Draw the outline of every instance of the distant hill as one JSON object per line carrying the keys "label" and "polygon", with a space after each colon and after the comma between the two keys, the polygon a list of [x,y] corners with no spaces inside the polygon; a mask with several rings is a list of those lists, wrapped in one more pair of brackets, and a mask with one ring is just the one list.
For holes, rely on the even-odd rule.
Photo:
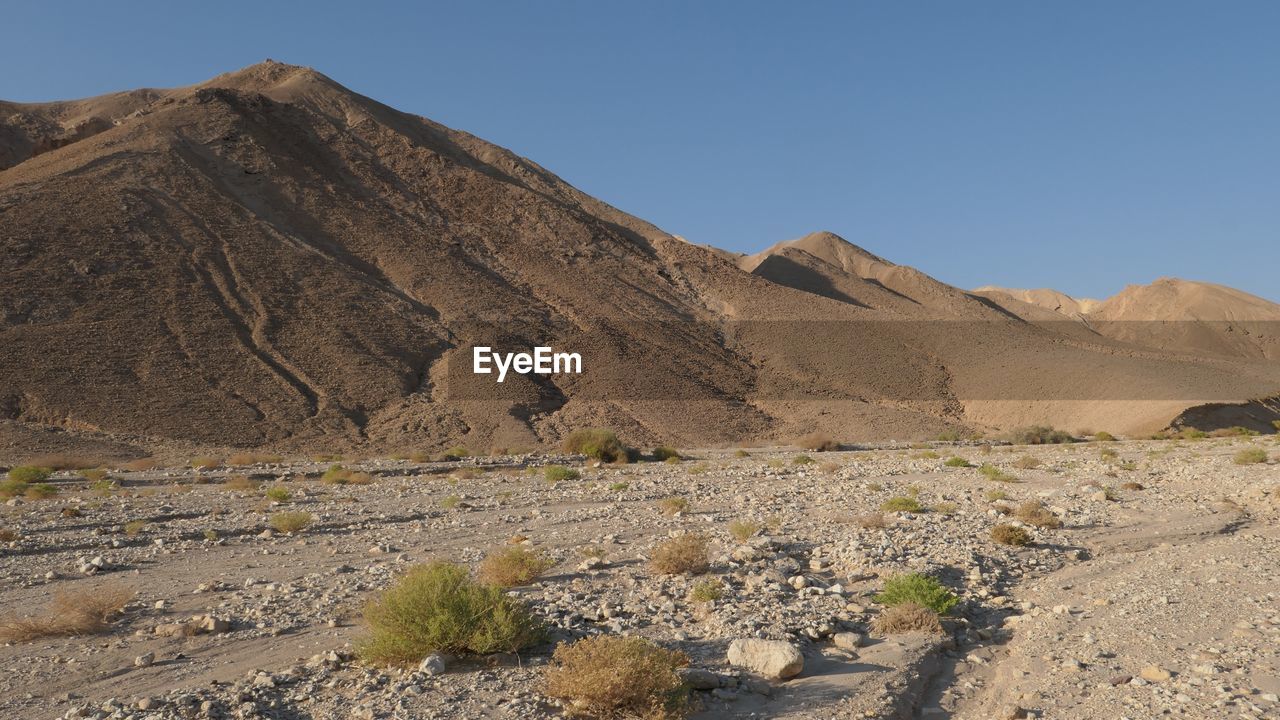
{"label": "distant hill", "polygon": [[[744,440],[780,441],[818,429],[843,439],[919,438],[960,426],[992,430],[1033,422],[1139,432],[1163,427],[1189,407],[1207,402],[1239,403],[1280,390],[1280,370],[1251,356],[1190,358],[1087,334],[1050,330],[989,298],[970,294],[860,249],[829,233],[815,233],[748,257],[693,245],[580,192],[544,168],[495,145],[353,93],[314,70],[269,61],[186,88],[136,91],[62,103],[0,104],[0,419],[17,427],[56,428],[97,438],[279,448],[528,447],[554,442],[570,428],[612,426],[634,443],[706,444]],[[544,344],[583,353],[586,372],[580,376],[520,377],[499,385],[468,370],[474,344],[520,349]],[[43,432],[23,430],[14,446]]]}

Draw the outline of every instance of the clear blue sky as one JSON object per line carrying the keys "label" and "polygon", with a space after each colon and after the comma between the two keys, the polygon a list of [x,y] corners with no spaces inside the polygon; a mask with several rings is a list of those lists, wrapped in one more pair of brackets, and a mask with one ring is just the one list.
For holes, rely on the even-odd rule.
{"label": "clear blue sky", "polygon": [[825,228],[894,261],[914,265],[953,285],[1051,286],[1078,295],[1105,296],[1127,284],[1167,275],[1220,282],[1280,300],[1280,2],[1246,0],[1187,2],[1178,0],[953,2],[577,2],[309,3],[260,0],[252,3],[105,2],[9,3],[0,55],[0,98],[23,101],[71,98],[136,87],[184,85],[267,58],[314,67],[364,95],[484,137],[534,159],[589,193],[694,241],[744,252]]}

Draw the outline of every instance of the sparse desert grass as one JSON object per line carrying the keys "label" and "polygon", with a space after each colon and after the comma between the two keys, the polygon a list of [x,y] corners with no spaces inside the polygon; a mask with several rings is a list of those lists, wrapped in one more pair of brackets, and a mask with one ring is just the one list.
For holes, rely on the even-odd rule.
{"label": "sparse desert grass", "polygon": [[19,533],[9,528],[0,528],[0,542],[7,543],[17,542],[21,537]]}
{"label": "sparse desert grass", "polygon": [[682,457],[679,451],[674,448],[665,446],[659,446],[652,449],[651,457],[656,461],[668,461],[672,459],[679,461]]}
{"label": "sparse desert grass", "polygon": [[141,533],[148,525],[147,521],[139,519],[127,522],[123,526],[123,531],[126,536],[134,537]]}
{"label": "sparse desert grass", "polygon": [[852,520],[855,524],[864,529],[882,529],[888,527],[886,519],[882,513],[867,513],[853,517]]}
{"label": "sparse desert grass", "polygon": [[792,464],[797,466],[808,465],[817,462],[811,457],[804,454],[800,454],[793,457]]}
{"label": "sparse desert grass", "polygon": [[907,512],[916,513],[921,512],[925,509],[916,498],[903,496],[898,496],[885,501],[880,507],[881,510],[887,512]]}
{"label": "sparse desert grass", "polygon": [[546,694],[561,700],[570,716],[605,719],[624,718],[641,718],[645,720],[676,720],[687,715],[689,692],[678,671],[690,662],[682,652],[663,649],[645,638],[599,635],[581,639],[571,644],[562,644],[555,650],[551,665],[546,672]]}
{"label": "sparse desert grass", "polygon": [[828,474],[832,474],[840,470],[842,466],[837,463],[831,462],[824,462],[820,464],[818,469],[822,472]]}
{"label": "sparse desert grass", "polygon": [[929,608],[914,602],[906,602],[887,609],[876,617],[872,624],[872,630],[875,634],[884,635],[915,633],[942,634],[943,632],[938,613]]}
{"label": "sparse desert grass", "polygon": [[673,496],[662,499],[658,503],[659,508],[665,515],[672,516],[688,511],[689,506],[689,502],[686,498],[678,496]]}
{"label": "sparse desert grass", "polygon": [[989,480],[997,482],[1014,483],[1019,482],[1017,477],[1004,471],[998,467],[984,462],[978,469],[979,474]]}
{"label": "sparse desert grass", "polygon": [[333,464],[321,475],[321,481],[327,484],[348,485],[366,485],[373,482],[373,476],[369,473],[351,470],[339,464]]}
{"label": "sparse desert grass", "polygon": [[561,482],[577,480],[582,476],[578,470],[558,465],[549,465],[544,470],[544,478],[549,482]]}
{"label": "sparse desert grass", "polygon": [[1234,454],[1232,459],[1234,463],[1238,465],[1258,464],[1267,462],[1267,454],[1262,448],[1247,448],[1241,450]]}
{"label": "sparse desert grass", "polygon": [[785,463],[782,459],[778,458],[772,458],[766,461],[766,466],[775,469],[779,469],[785,467]]}
{"label": "sparse desert grass", "polygon": [[443,461],[458,461],[470,457],[471,453],[465,446],[454,446],[444,451],[439,458]]}
{"label": "sparse desert grass", "polygon": [[1111,442],[1116,440],[1115,436],[1105,431],[1100,431],[1091,434],[1094,441],[1103,442]]}
{"label": "sparse desert grass", "polygon": [[1035,425],[1016,429],[1010,435],[1010,441],[1015,444],[1024,445],[1059,444],[1071,443],[1075,440],[1069,433],[1046,426]]}
{"label": "sparse desert grass", "polygon": [[1278,432],[1280,432],[1280,420],[1272,420],[1271,423],[1274,429]]}
{"label": "sparse desert grass", "polygon": [[358,650],[362,660],[377,665],[411,665],[436,651],[456,655],[515,652],[540,642],[546,637],[542,625],[521,602],[507,595],[502,588],[480,584],[472,580],[465,569],[446,562],[434,562],[413,568],[365,609],[365,618],[372,632]]}
{"label": "sparse desert grass", "polygon": [[702,603],[713,602],[722,599],[724,595],[724,585],[719,580],[711,579],[705,579],[695,584],[690,593],[690,599],[695,602]]}
{"label": "sparse desert grass", "polygon": [[961,439],[961,435],[959,431],[954,429],[948,429],[938,434],[935,438],[937,441],[946,442],[957,442]]}
{"label": "sparse desert grass", "polygon": [[44,466],[25,465],[14,467],[8,471],[8,480],[18,483],[30,484],[43,482],[49,478],[53,471],[52,468]]}
{"label": "sparse desert grass", "polygon": [[919,573],[906,573],[892,576],[886,580],[883,591],[875,597],[876,602],[887,607],[893,607],[909,603],[913,603],[927,608],[940,615],[945,615],[959,602],[959,598],[935,579]]}
{"label": "sparse desert grass", "polygon": [[734,450],[733,456],[736,458],[745,458],[750,457],[750,453],[747,451],[742,449]]}
{"label": "sparse desert grass", "polygon": [[574,431],[565,438],[562,445],[562,450],[567,453],[584,455],[594,459],[609,463],[624,463],[629,461],[631,452],[617,437],[615,433],[609,430],[600,428],[593,428]]}
{"label": "sparse desert grass", "polygon": [[100,633],[109,628],[112,621],[135,596],[134,590],[118,585],[109,585],[86,590],[61,592],[55,596],[47,612],[42,615],[17,618],[7,618],[0,622],[0,638],[8,642],[24,642],[49,637],[71,637]]}
{"label": "sparse desert grass", "polygon": [[1014,466],[1020,469],[1034,469],[1039,467],[1042,465],[1042,461],[1037,457],[1028,455],[1024,455],[1013,463]]}
{"label": "sparse desert grass", "polygon": [[994,541],[1001,544],[1013,546],[1025,546],[1031,543],[1032,539],[1030,535],[1024,528],[1010,524],[998,524],[992,528],[991,536]]}
{"label": "sparse desert grass", "polygon": [[700,462],[690,465],[687,469],[687,473],[691,475],[701,475],[710,471],[711,467],[708,463]]}
{"label": "sparse desert grass", "polygon": [[458,494],[451,494],[441,499],[440,503],[441,507],[447,510],[455,508],[461,503],[462,499]]}
{"label": "sparse desert grass", "polygon": [[139,472],[154,469],[159,465],[159,461],[154,458],[147,457],[131,460],[118,465],[119,469],[128,471]]}
{"label": "sparse desert grass", "polygon": [[953,502],[938,502],[929,506],[929,511],[943,515],[950,515],[955,513],[959,510],[959,506]]}
{"label": "sparse desert grass", "polygon": [[599,545],[587,545],[579,548],[578,553],[581,557],[598,559],[602,560],[607,556],[608,552],[606,547]]}
{"label": "sparse desert grass", "polygon": [[1027,501],[1018,506],[1015,514],[1018,519],[1027,524],[1043,528],[1058,528],[1062,526],[1062,521],[1039,501]]}
{"label": "sparse desert grass", "polygon": [[709,543],[706,536],[696,533],[686,533],[667,540],[659,544],[652,553],[651,564],[658,572],[671,575],[681,574],[694,575],[705,573],[709,569],[708,552]]}
{"label": "sparse desert grass", "polygon": [[1101,459],[1108,460],[1118,457],[1118,451],[1112,448],[1102,448],[1099,452],[1099,456]]}
{"label": "sparse desert grass", "polygon": [[940,454],[932,450],[926,450],[921,452],[917,453],[912,456],[916,459],[940,459]]}
{"label": "sparse desert grass", "polygon": [[107,470],[100,468],[93,468],[91,469],[84,469],[80,471],[81,476],[91,483],[96,483],[108,478],[108,474]]}
{"label": "sparse desert grass", "polygon": [[1009,497],[1005,491],[997,489],[989,490],[983,495],[988,502],[994,502],[1008,499]]}
{"label": "sparse desert grass", "polygon": [[1234,426],[1232,427],[1216,429],[1210,433],[1210,437],[1218,438],[1225,437],[1250,437],[1259,435],[1257,431],[1241,426]]}
{"label": "sparse desert grass", "polygon": [[544,556],[521,545],[501,547],[492,551],[481,562],[477,576],[481,582],[504,588],[525,585],[538,577],[553,566],[554,562]]}
{"label": "sparse desert grass", "polygon": [[286,534],[293,534],[303,531],[311,525],[314,519],[311,513],[303,511],[286,511],[273,513],[268,520],[272,529],[278,532]]}
{"label": "sparse desert grass", "polygon": [[56,496],[60,493],[57,487],[48,483],[36,483],[28,486],[22,495],[27,499],[32,500],[39,500],[51,498]]}
{"label": "sparse desert grass", "polygon": [[23,465],[48,468],[52,470],[79,470],[98,467],[104,464],[103,460],[80,456],[60,454],[50,454],[30,458]]}
{"label": "sparse desert grass", "polygon": [[223,463],[222,459],[215,457],[205,456],[201,456],[192,459],[190,463],[191,467],[195,469],[216,469],[222,467]]}
{"label": "sparse desert grass", "polygon": [[728,523],[727,529],[732,537],[739,542],[743,543],[747,541],[763,528],[763,525],[757,522],[751,521],[734,520]]}
{"label": "sparse desert grass", "polygon": [[275,502],[280,503],[288,502],[291,498],[291,494],[288,488],[280,485],[276,485],[267,489],[264,494],[266,498]]}
{"label": "sparse desert grass", "polygon": [[228,476],[223,484],[223,489],[238,491],[252,491],[257,490],[260,484],[258,481],[252,479],[245,475],[237,475]]}
{"label": "sparse desert grass", "polygon": [[618,492],[627,490],[629,487],[629,483],[625,482],[615,482],[608,485],[608,490]]}
{"label": "sparse desert grass", "polygon": [[972,467],[972,464],[967,459],[957,456],[953,456],[944,461],[943,465],[947,467],[964,467],[962,468]]}
{"label": "sparse desert grass", "polygon": [[880,492],[884,490],[884,486],[880,483],[876,482],[871,482],[866,485],[867,492]]}
{"label": "sparse desert grass", "polygon": [[822,433],[812,433],[798,439],[795,444],[803,449],[818,452],[838,451],[841,447],[840,444],[827,435]]}
{"label": "sparse desert grass", "polygon": [[273,464],[282,462],[283,458],[278,455],[248,452],[241,452],[229,456],[226,460],[226,465],[236,466],[240,466],[260,464]]}
{"label": "sparse desert grass", "polygon": [[206,529],[202,531],[202,536],[206,541],[213,542],[219,540],[219,535],[217,531],[213,529]]}

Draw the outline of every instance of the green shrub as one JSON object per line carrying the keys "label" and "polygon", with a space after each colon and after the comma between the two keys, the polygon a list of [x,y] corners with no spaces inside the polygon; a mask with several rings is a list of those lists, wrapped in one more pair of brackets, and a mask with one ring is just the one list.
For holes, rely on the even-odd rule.
{"label": "green shrub", "polygon": [[949,429],[938,434],[935,439],[944,442],[958,442],[961,438],[959,431],[953,429]]}
{"label": "green shrub", "polygon": [[31,466],[18,466],[9,470],[8,477],[11,481],[30,484],[43,482],[49,478],[52,473],[52,469],[47,467]]}
{"label": "green shrub", "polygon": [[1104,431],[1100,431],[1093,434],[1093,440],[1101,442],[1108,442],[1117,440],[1114,435]]}
{"label": "green shrub", "polygon": [[1009,496],[1002,490],[990,490],[985,493],[985,499],[990,502],[994,502],[1008,499]]}
{"label": "green shrub", "polygon": [[441,457],[442,461],[455,461],[470,457],[471,453],[466,447],[460,446],[454,446],[444,451]]}
{"label": "green shrub", "polygon": [[624,463],[630,460],[630,450],[622,444],[614,432],[599,428],[573,431],[563,441],[562,448],[565,453],[580,454],[608,463]]}
{"label": "green shrub", "polygon": [[578,480],[582,476],[578,470],[558,465],[549,465],[544,470],[544,477],[549,482],[559,482]]}
{"label": "green shrub", "polygon": [[1267,462],[1267,455],[1265,451],[1260,448],[1248,448],[1239,451],[1233,457],[1233,462],[1238,465],[1257,464]]}
{"label": "green shrub", "polygon": [[35,483],[27,487],[23,493],[26,498],[32,500],[38,500],[45,499],[56,496],[59,492],[56,486],[47,483]]}
{"label": "green shrub", "polygon": [[908,573],[893,576],[886,580],[884,590],[874,598],[877,602],[888,607],[893,607],[907,603],[914,603],[931,610],[940,615],[945,615],[958,603],[959,598],[935,579],[918,573]]}
{"label": "green shrub", "polygon": [[652,458],[656,461],[668,461],[673,459],[677,461],[681,460],[681,454],[674,448],[664,446],[660,446],[653,449],[652,454]]}
{"label": "green shrub", "polygon": [[126,535],[131,537],[139,534],[149,524],[144,520],[134,520],[124,523],[123,530]]}
{"label": "green shrub", "polygon": [[662,512],[667,515],[672,516],[687,511],[689,507],[688,499],[678,496],[661,499],[658,504]]}
{"label": "green shrub", "polygon": [[792,465],[806,465],[814,463],[816,461],[811,457],[805,454],[801,454],[794,457],[792,461]]}
{"label": "green shrub", "polygon": [[972,464],[966,459],[958,456],[954,456],[947,459],[943,464],[948,467],[972,467]]}
{"label": "green shrub", "polygon": [[1016,482],[1019,480],[1014,476],[1005,472],[999,468],[988,463],[985,463],[978,468],[978,472],[986,478],[993,481],[1002,482]]}
{"label": "green shrub", "polygon": [[745,458],[750,457],[750,453],[743,449],[739,449],[734,451],[733,456],[737,458]]}
{"label": "green shrub", "polygon": [[441,507],[447,510],[455,508],[461,503],[462,499],[458,494],[451,494],[441,499],[440,503]]}
{"label": "green shrub", "polygon": [[380,665],[411,665],[436,652],[458,655],[515,652],[544,641],[545,635],[541,624],[522,603],[506,594],[502,588],[473,582],[465,569],[446,562],[434,562],[410,569],[400,580],[366,608],[365,617],[371,629],[370,637],[360,646],[359,653],[364,661]]}
{"label": "green shrub", "polygon": [[695,584],[691,592],[690,597],[694,602],[704,603],[720,600],[724,595],[724,585],[720,581],[712,579],[706,579]]}
{"label": "green shrub", "polygon": [[1015,546],[1024,546],[1030,544],[1032,539],[1029,533],[1023,528],[1015,525],[1007,524],[998,524],[992,528],[991,536],[994,541],[1001,544]]}
{"label": "green shrub", "polygon": [[677,720],[688,714],[689,689],[677,670],[688,665],[688,657],[681,652],[662,649],[644,638],[601,635],[581,639],[571,644],[562,644],[555,650],[551,666],[546,673],[546,693],[562,701],[569,715],[593,718],[643,718],[647,720]]}
{"label": "green shrub", "polygon": [[289,501],[291,497],[290,491],[286,488],[282,486],[274,486],[265,490],[265,496],[269,499],[276,502],[283,503]]}
{"label": "green shrub", "polygon": [[728,525],[728,531],[738,542],[743,543],[752,537],[763,528],[762,524],[752,521],[733,520]]}
{"label": "green shrub", "polygon": [[269,517],[269,523],[275,531],[287,534],[297,533],[309,527],[313,521],[313,517],[310,513],[301,511],[275,512]]}
{"label": "green shrub", "polygon": [[881,510],[887,512],[908,512],[917,513],[923,511],[923,507],[917,499],[911,497],[899,496],[885,501],[880,507]]}
{"label": "green shrub", "polygon": [[1029,426],[1014,430],[1009,437],[1013,443],[1024,445],[1057,444],[1071,443],[1075,440],[1069,433],[1046,426]]}
{"label": "green shrub", "polygon": [[627,490],[629,487],[629,483],[625,482],[615,482],[608,485],[608,490],[618,492]]}
{"label": "green shrub", "polygon": [[489,553],[482,562],[477,576],[481,582],[504,588],[528,584],[553,566],[555,562],[537,553],[519,545],[502,547]]}

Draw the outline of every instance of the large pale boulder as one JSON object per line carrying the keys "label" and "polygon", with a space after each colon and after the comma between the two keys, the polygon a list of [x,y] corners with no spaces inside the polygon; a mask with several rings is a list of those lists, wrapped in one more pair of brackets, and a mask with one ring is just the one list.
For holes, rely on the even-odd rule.
{"label": "large pale boulder", "polygon": [[796,676],[803,670],[804,659],[799,650],[787,642],[757,639],[735,639],[729,646],[727,656],[729,663],[734,666],[741,667],[769,679],[784,679]]}

